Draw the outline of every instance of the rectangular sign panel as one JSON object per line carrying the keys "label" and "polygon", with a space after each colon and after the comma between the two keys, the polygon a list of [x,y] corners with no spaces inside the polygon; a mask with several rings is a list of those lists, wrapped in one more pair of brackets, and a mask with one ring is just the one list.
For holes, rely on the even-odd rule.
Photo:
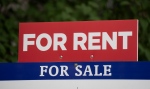
{"label": "rectangular sign panel", "polygon": [[1,89],[150,89],[150,80],[68,80],[70,81],[66,80],[22,80],[20,81],[0,81],[0,85]]}
{"label": "rectangular sign panel", "polygon": [[19,62],[84,62],[113,61],[137,61],[137,57],[138,49],[137,51],[138,43],[138,20],[114,20],[106,21],[108,20],[104,21],[86,21],[64,22],[38,22],[20,23],[19,26]]}
{"label": "rectangular sign panel", "polygon": [[150,83],[149,85],[150,79],[150,62],[95,62],[89,63],[91,62],[85,62],[81,63],[81,62],[77,63],[69,62],[68,63],[64,62],[65,63],[7,63],[9,64],[4,63],[0,63],[0,69],[1,73],[0,78],[0,88],[3,89],[102,89],[150,89]]}

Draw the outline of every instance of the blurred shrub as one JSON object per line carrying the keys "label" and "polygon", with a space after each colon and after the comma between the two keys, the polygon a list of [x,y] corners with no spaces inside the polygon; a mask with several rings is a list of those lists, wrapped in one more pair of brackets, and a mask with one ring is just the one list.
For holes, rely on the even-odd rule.
{"label": "blurred shrub", "polygon": [[64,21],[93,20],[107,20],[128,19],[138,19],[139,21],[139,53],[138,51],[140,61],[146,61],[150,60],[150,11],[149,13],[150,5],[149,6],[150,1],[148,0],[58,0],[8,0],[1,0],[0,3],[0,62],[17,62],[18,54],[18,36],[19,32],[18,25],[19,22],[42,21]]}

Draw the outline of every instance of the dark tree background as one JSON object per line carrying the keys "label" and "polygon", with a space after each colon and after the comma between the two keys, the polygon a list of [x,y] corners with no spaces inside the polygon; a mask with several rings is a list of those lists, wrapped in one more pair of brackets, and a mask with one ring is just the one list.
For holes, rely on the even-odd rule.
{"label": "dark tree background", "polygon": [[129,19],[138,19],[139,21],[139,39],[138,46],[139,50],[138,55],[140,61],[150,61],[150,0],[0,0],[0,62],[17,62],[18,58],[18,40],[19,30],[18,28],[19,22],[34,22],[43,21],[41,22],[48,21],[48,22],[55,21],[72,21],[99,20],[108,20]]}

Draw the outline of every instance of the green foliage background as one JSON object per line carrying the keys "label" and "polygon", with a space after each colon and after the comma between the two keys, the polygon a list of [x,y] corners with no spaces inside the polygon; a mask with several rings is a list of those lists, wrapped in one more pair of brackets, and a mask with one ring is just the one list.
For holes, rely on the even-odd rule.
{"label": "green foliage background", "polygon": [[140,61],[150,61],[150,4],[150,0],[0,0],[0,62],[17,62],[18,56],[18,40],[19,30],[18,28],[19,22],[26,22],[49,21],[72,21],[99,20],[109,20],[128,19],[138,19],[139,21],[139,42],[138,46],[139,50],[138,55]]}

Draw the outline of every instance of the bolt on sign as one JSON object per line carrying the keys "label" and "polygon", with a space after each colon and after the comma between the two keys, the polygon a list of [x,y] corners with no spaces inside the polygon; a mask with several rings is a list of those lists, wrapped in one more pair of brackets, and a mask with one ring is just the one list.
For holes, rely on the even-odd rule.
{"label": "bolt on sign", "polygon": [[138,20],[105,20],[103,21],[90,21],[58,22],[37,22],[19,23],[19,62],[89,62],[94,61],[92,62],[105,61],[137,61],[138,57]]}

